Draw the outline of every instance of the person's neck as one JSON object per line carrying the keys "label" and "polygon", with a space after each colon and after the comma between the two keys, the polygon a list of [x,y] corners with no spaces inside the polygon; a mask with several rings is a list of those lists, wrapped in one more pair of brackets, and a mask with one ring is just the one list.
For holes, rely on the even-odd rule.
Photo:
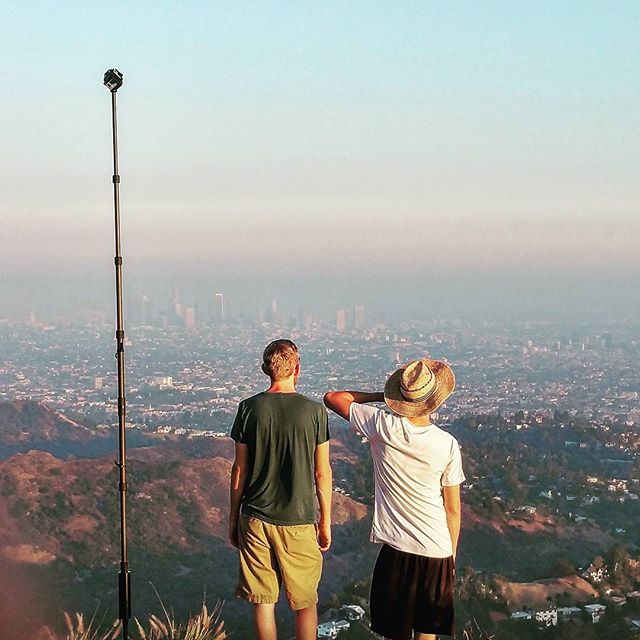
{"label": "person's neck", "polygon": [[418,426],[428,426],[432,424],[431,420],[429,415],[425,416],[421,416],[412,418],[408,418],[413,425]]}
{"label": "person's neck", "polygon": [[268,389],[267,388],[267,393],[296,393],[296,383],[293,377],[280,380],[272,381]]}

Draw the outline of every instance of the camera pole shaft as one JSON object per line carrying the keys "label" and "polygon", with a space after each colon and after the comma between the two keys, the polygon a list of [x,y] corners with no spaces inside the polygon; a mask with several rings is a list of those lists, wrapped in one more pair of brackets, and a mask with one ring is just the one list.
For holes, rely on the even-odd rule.
{"label": "camera pole shaft", "polygon": [[128,559],[126,514],[126,495],[127,491],[126,470],[126,420],[124,326],[122,287],[122,265],[120,223],[120,204],[119,191],[120,179],[118,161],[118,149],[116,93],[122,82],[122,74],[113,68],[106,73],[104,84],[111,90],[112,106],[113,163],[113,184],[115,219],[115,260],[116,310],[116,347],[118,390],[119,460],[115,463],[119,470],[120,526],[120,568],[118,576],[119,606],[119,616],[122,626],[122,639],[127,640],[129,622],[131,615],[131,583]]}

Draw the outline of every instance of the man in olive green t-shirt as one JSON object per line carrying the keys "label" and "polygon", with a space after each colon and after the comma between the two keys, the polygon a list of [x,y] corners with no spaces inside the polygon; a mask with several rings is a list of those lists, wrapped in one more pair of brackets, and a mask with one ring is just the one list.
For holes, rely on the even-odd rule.
{"label": "man in olive green t-shirt", "polygon": [[[317,590],[322,567],[321,551],[326,551],[331,543],[330,520],[332,481],[329,459],[329,435],[327,414],[323,406],[295,392],[300,370],[298,348],[290,340],[275,340],[264,350],[262,369],[271,381],[268,389],[240,403],[231,434],[235,444],[235,458],[231,474],[229,528],[229,539],[240,551],[240,577],[236,594],[254,604],[255,623],[258,640],[276,640],[275,606],[283,583],[290,606],[296,613],[296,640],[313,640],[317,634]],[[320,510],[319,523],[315,523],[314,484]]]}

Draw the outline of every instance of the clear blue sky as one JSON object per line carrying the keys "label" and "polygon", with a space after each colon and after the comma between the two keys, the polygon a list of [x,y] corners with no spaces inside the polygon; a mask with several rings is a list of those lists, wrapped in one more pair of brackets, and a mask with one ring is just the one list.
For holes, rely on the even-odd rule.
{"label": "clear blue sky", "polygon": [[64,2],[15,3],[4,8],[0,28],[3,56],[3,152],[0,160],[2,268],[11,279],[28,272],[54,278],[58,268],[108,263],[112,252],[109,93],[101,85],[103,71],[116,65],[126,77],[119,95],[125,255],[149,266],[168,258],[177,272],[194,265],[281,274],[294,265],[299,273],[405,272],[416,267],[423,273],[562,272],[586,278],[604,274],[628,277],[640,273],[640,3],[636,2],[541,1],[467,2]]}

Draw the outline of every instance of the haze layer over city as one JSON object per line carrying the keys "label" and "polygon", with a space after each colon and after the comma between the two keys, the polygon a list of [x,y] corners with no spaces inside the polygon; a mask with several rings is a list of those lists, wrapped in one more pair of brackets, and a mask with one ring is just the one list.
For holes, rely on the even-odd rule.
{"label": "haze layer over city", "polygon": [[276,297],[281,305],[356,299],[399,315],[558,317],[637,315],[638,303],[640,177],[638,173],[640,70],[639,8],[634,2],[496,3],[484,5],[399,2],[392,7],[367,3],[269,3],[259,6],[198,2],[162,7],[146,1],[127,6],[65,2],[32,6],[15,4],[6,9],[0,30],[7,54],[5,84],[12,93],[0,106],[5,129],[0,179],[2,186],[0,316],[66,314],[110,301],[112,239],[109,95],[101,85],[104,68],[119,67],[126,79],[119,96],[125,288],[136,295],[194,285],[265,303]]}

